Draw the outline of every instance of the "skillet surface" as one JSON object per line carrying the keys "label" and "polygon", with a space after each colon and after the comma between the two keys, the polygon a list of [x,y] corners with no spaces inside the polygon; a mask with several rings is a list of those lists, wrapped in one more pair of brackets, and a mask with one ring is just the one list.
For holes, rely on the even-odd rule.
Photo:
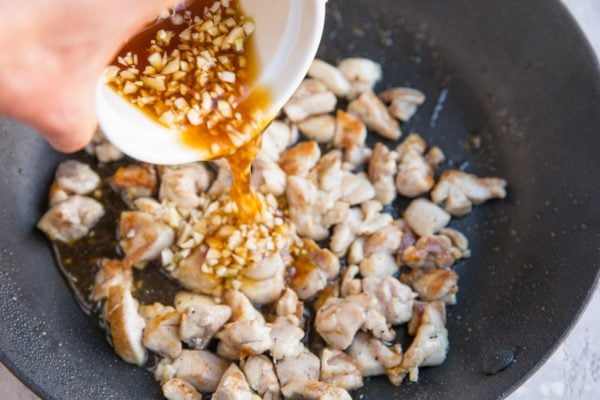
{"label": "skillet surface", "polygon": [[[422,371],[420,384],[394,388],[383,379],[372,379],[360,393],[363,399],[492,399],[506,396],[548,357],[582,310],[598,276],[600,248],[600,215],[596,211],[600,196],[595,174],[600,162],[600,77],[591,50],[573,20],[557,0],[493,0],[440,2],[416,0],[330,0],[328,26],[320,56],[330,61],[347,56],[366,56],[384,63],[386,85],[409,84],[426,92],[428,100],[411,123],[404,127],[405,132],[417,131],[446,151],[449,165],[477,173],[498,174],[510,182],[510,199],[481,206],[470,216],[452,225],[466,232],[472,243],[473,257],[456,268],[461,275],[459,303],[448,312],[451,350],[444,366]],[[82,313],[54,265],[50,246],[34,226],[46,206],[46,195],[56,164],[65,157],[56,154],[27,127],[5,120],[0,120],[0,296],[0,360],[44,399],[161,399],[158,387],[149,373],[119,361],[95,324]],[[502,349],[516,352],[514,366],[494,376],[486,376],[480,371],[484,360]],[[483,146],[478,152],[464,150],[470,135],[480,135]]]}

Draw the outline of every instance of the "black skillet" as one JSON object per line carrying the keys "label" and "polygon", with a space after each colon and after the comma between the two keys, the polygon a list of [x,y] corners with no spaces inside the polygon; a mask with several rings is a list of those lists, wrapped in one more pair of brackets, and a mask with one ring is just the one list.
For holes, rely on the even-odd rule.
{"label": "black skillet", "polygon": [[[461,276],[459,304],[449,310],[450,353],[444,366],[422,371],[419,383],[395,388],[384,379],[372,379],[360,393],[363,399],[492,399],[507,396],[552,353],[584,308],[598,276],[600,249],[600,191],[595,171],[600,167],[600,79],[591,48],[566,10],[557,0],[386,0],[331,0],[321,57],[333,61],[346,56],[365,56],[383,62],[386,81],[380,86],[411,85],[424,91],[429,99],[404,131],[420,131],[429,141],[442,147],[449,156],[448,165],[477,173],[499,175],[511,182],[509,199],[478,207],[472,215],[455,223],[472,241],[473,258],[456,267]],[[62,158],[24,126],[4,120],[0,122],[0,346],[0,360],[44,399],[160,399],[159,388],[149,373],[119,361],[96,325],[82,313],[53,262],[50,245],[33,227],[46,206],[46,193],[56,165]],[[491,377],[482,372],[483,363],[500,351],[513,351],[517,359],[511,367]],[[471,145],[480,137],[481,149]]]}

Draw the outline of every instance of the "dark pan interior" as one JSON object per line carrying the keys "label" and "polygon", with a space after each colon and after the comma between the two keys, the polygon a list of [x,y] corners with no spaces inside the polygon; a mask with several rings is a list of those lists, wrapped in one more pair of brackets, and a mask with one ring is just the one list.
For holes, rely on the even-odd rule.
{"label": "dark pan interior", "polygon": [[[448,165],[476,173],[500,175],[510,182],[509,200],[487,204],[453,226],[465,231],[472,243],[473,257],[456,268],[461,273],[459,304],[449,310],[450,354],[444,366],[422,370],[420,383],[394,388],[383,379],[372,379],[361,392],[363,399],[492,399],[505,396],[549,355],[580,313],[598,276],[600,248],[600,190],[596,179],[600,150],[600,77],[591,51],[577,26],[557,0],[473,0],[435,1],[411,0],[330,0],[328,21],[321,56],[331,62],[346,56],[365,56],[383,62],[386,80],[381,86],[408,85],[422,89],[429,98],[412,122],[404,127],[405,132],[420,131],[431,143],[441,146],[449,157]],[[149,373],[119,361],[98,328],[82,313],[53,262],[49,244],[34,226],[46,205],[46,193],[56,165],[63,157],[55,153],[29,129],[7,120],[0,121],[0,318],[0,359],[44,399],[161,399],[158,386]],[[516,352],[514,366],[492,377],[481,372],[483,360],[503,349]],[[471,134],[481,136],[482,148],[474,152],[465,148]]]}

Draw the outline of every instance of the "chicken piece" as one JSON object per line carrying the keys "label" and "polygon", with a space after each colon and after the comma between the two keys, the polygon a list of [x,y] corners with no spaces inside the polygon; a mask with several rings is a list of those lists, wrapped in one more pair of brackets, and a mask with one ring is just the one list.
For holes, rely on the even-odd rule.
{"label": "chicken piece", "polygon": [[224,358],[232,360],[238,360],[244,356],[249,355],[258,355],[268,351],[272,348],[271,328],[260,321],[256,320],[242,320],[228,323],[217,333],[215,337],[220,340],[217,349],[217,353]]}
{"label": "chicken piece", "polygon": [[398,156],[395,151],[390,151],[383,143],[376,143],[371,157],[369,162],[368,171],[368,175],[370,180],[373,184],[376,194],[376,199],[384,205],[390,204],[395,200],[397,193],[394,179],[397,172],[397,164]]}
{"label": "chicken piece", "polygon": [[412,268],[438,268],[443,269],[452,266],[456,260],[452,253],[452,244],[449,238],[441,235],[423,237],[418,240],[415,245],[411,246],[404,251],[401,258],[402,262]]}
{"label": "chicken piece", "polygon": [[363,217],[361,210],[357,208],[351,208],[348,213],[346,220],[336,225],[333,232],[330,243],[330,248],[335,255],[339,258],[345,257],[348,250],[356,238],[355,229],[361,224]]}
{"label": "chicken piece", "polygon": [[327,88],[333,92],[337,97],[346,97],[352,88],[352,86],[339,69],[334,66],[319,59],[315,59],[312,64],[308,72],[308,76],[317,79],[327,86]]}
{"label": "chicken piece", "polygon": [[216,390],[220,380],[228,367],[228,363],[221,358],[206,350],[183,350],[180,356],[174,360],[169,368],[173,370],[176,378],[181,379],[191,384],[197,391],[205,393],[210,393]]}
{"label": "chicken piece", "polygon": [[105,163],[113,162],[121,160],[124,156],[124,155],[118,148],[111,144],[101,131],[97,131],[92,140],[85,148],[86,153],[90,155],[95,156],[100,162]]}
{"label": "chicken piece", "polygon": [[448,338],[448,333],[445,327],[446,317],[444,304],[440,302],[433,302],[425,305],[415,337],[409,348],[404,355],[401,365],[388,370],[388,375],[392,383],[399,386],[407,374],[412,382],[418,381],[418,373],[420,367],[433,366],[441,365],[445,360],[449,345]]}
{"label": "chicken piece", "polygon": [[337,103],[337,99],[334,93],[328,90],[327,86],[318,80],[312,79],[305,79],[299,87],[296,92],[284,107],[283,109],[288,118],[295,123],[302,121],[313,115],[325,114],[334,111]]}
{"label": "chicken piece", "polygon": [[356,278],[359,273],[359,267],[355,265],[349,265],[344,271],[342,275],[342,281],[340,287],[340,293],[342,297],[359,294],[362,290],[362,285],[361,280]]}
{"label": "chicken piece", "polygon": [[367,174],[365,173],[354,174],[350,172],[346,172],[343,177],[342,182],[342,195],[341,200],[351,205],[358,205],[371,200],[374,199],[376,194],[375,189],[369,180]]}
{"label": "chicken piece", "polygon": [[265,323],[262,313],[255,308],[247,297],[242,292],[233,290],[230,290],[225,293],[224,303],[231,308],[232,312],[230,320],[231,322],[240,321],[250,321],[255,320],[263,324]]}
{"label": "chicken piece", "polygon": [[343,201],[339,201],[335,203],[334,207],[325,213],[322,218],[322,226],[326,228],[336,225],[345,221],[347,217],[350,210],[350,205]]}
{"label": "chicken piece", "polygon": [[402,196],[410,198],[415,198],[429,191],[433,186],[435,182],[433,175],[434,173],[433,167],[428,163],[424,154],[428,145],[419,134],[410,134],[396,149],[398,156],[399,163],[396,178],[396,188]]}
{"label": "chicken piece", "polygon": [[400,345],[396,344],[390,347],[381,341],[364,332],[358,332],[351,346],[348,348],[347,353],[354,361],[364,377],[378,376],[386,373],[386,370],[398,367],[402,361],[402,350]]}
{"label": "chicken piece", "polygon": [[304,304],[300,301],[296,292],[289,288],[287,288],[282,296],[279,300],[276,305],[276,314],[281,317],[294,316],[299,319],[303,316]]}
{"label": "chicken piece", "polygon": [[383,205],[379,202],[375,200],[371,200],[362,204],[361,209],[363,218],[361,223],[353,227],[353,233],[358,236],[363,235],[371,235],[381,230],[390,225],[393,221],[392,216],[386,213],[382,213]]}
{"label": "chicken piece", "polygon": [[[175,299],[177,310],[181,315],[181,321],[179,327],[179,335],[180,339],[192,347],[198,349],[202,349],[206,348],[213,337],[223,326],[229,319],[232,313],[230,308],[225,305],[220,305],[200,299],[196,301],[186,301],[182,299],[182,293],[178,293]],[[195,297],[202,297],[197,295],[188,294]]]}
{"label": "chicken piece", "polygon": [[368,257],[373,254],[379,252],[395,253],[400,247],[402,243],[403,233],[397,223],[392,223],[368,237],[365,242],[364,247],[364,255]]}
{"label": "chicken piece", "polygon": [[446,160],[445,155],[439,147],[435,146],[431,147],[425,156],[427,162],[432,168],[436,168]]}
{"label": "chicken piece", "polygon": [[457,259],[465,258],[469,258],[471,254],[469,247],[469,243],[467,238],[460,232],[450,228],[445,228],[441,230],[440,229],[439,234],[448,237],[451,241],[453,246],[451,250],[454,258]]}
{"label": "chicken piece", "polygon": [[290,281],[290,286],[298,295],[300,299],[305,300],[312,297],[325,287],[328,279],[334,279],[339,275],[340,265],[339,260],[333,253],[326,249],[321,249],[313,240],[304,239],[304,253],[295,259],[292,264],[295,272]]}
{"label": "chicken piece", "polygon": [[87,164],[73,160],[69,160],[61,163],[58,167],[55,174],[55,182],[58,187],[67,192],[72,194],[85,195],[90,193],[99,187],[101,182],[100,176]]}
{"label": "chicken piece", "polygon": [[387,109],[377,96],[371,92],[364,92],[356,99],[351,101],[348,107],[348,112],[358,117],[366,124],[368,128],[374,131],[386,139],[397,140],[401,137],[402,133],[399,125],[397,121],[391,117]]}
{"label": "chicken piece", "polygon": [[307,142],[302,142],[284,152],[281,156],[280,161],[280,165],[287,175],[306,177],[308,173],[318,162],[321,154],[318,144],[314,141],[305,141]]}
{"label": "chicken piece", "polygon": [[214,160],[213,162],[218,169],[217,176],[210,188],[208,192],[209,196],[215,197],[225,193],[228,193],[233,183],[233,178],[231,170],[228,163],[225,159]]}
{"label": "chicken piece", "polygon": [[110,328],[111,341],[116,353],[125,361],[129,363],[141,366],[145,363],[147,354],[142,342],[142,337],[145,326],[145,322],[138,312],[138,303],[133,297],[130,291],[124,286],[114,286],[110,288],[107,300],[104,307],[104,317]]}
{"label": "chicken piece", "polygon": [[351,344],[355,334],[367,320],[367,310],[359,304],[356,304],[353,300],[354,296],[349,296],[344,299],[334,298],[329,299],[318,309],[315,322],[316,329],[319,334],[329,345],[335,349],[344,350]]}
{"label": "chicken piece", "polygon": [[443,173],[431,194],[432,200],[437,204],[445,203],[445,208],[447,212],[456,217],[461,217],[466,215],[472,211],[472,205],[481,204],[491,199],[502,199],[506,197],[506,187],[507,183],[504,179],[496,178],[480,178],[464,172],[456,170],[448,170]]}
{"label": "chicken piece", "polygon": [[90,231],[99,221],[104,215],[105,211],[103,206],[97,201],[88,197],[75,195],[49,209],[38,222],[37,227],[42,231],[53,241],[59,241],[67,243],[72,243],[88,235]]}
{"label": "chicken piece", "polygon": [[348,99],[353,99],[366,92],[372,91],[377,82],[382,79],[382,70],[381,65],[371,60],[363,58],[347,58],[339,63],[338,68],[344,76],[352,85],[352,87],[348,94]]}
{"label": "chicken piece", "polygon": [[152,215],[141,211],[128,211],[121,213],[120,217],[119,232],[120,239],[119,243],[126,256],[124,262],[128,267],[134,264],[144,262],[150,261],[158,257],[163,250],[170,247],[176,238],[173,229]]}
{"label": "chicken piece", "polygon": [[119,168],[111,178],[111,184],[115,190],[119,191],[126,202],[131,205],[137,198],[151,197],[155,191],[157,186],[157,176],[155,167],[149,164],[132,164],[127,166]]}
{"label": "chicken piece", "polygon": [[319,143],[326,143],[332,141],[335,133],[335,117],[328,114],[313,116],[299,123],[298,127],[304,136]]}
{"label": "chicken piece", "polygon": [[122,286],[126,289],[130,290],[133,282],[133,271],[129,268],[125,268],[122,262],[118,260],[102,259],[99,263],[100,267],[95,276],[95,279],[91,294],[91,299],[95,302],[103,300],[107,298],[111,287],[116,286]]}
{"label": "chicken piece", "polygon": [[447,226],[451,218],[449,214],[435,204],[428,200],[423,198],[419,198],[411,202],[405,211],[404,215],[404,219],[412,230],[420,236],[422,237],[435,234]]}
{"label": "chicken piece", "polygon": [[285,173],[274,160],[265,156],[259,156],[253,161],[252,166],[251,184],[254,189],[264,194],[272,194],[275,196],[280,196],[285,193],[286,183],[286,175]]}
{"label": "chicken piece", "polygon": [[351,397],[347,391],[329,384],[315,380],[308,381],[296,379],[289,380],[289,382],[282,386],[281,390],[285,398],[309,400],[351,400]]}
{"label": "chicken piece", "polygon": [[252,303],[261,305],[273,303],[279,299],[285,287],[285,264],[281,255],[277,253],[260,261],[253,266],[244,270],[240,290],[249,298]]}
{"label": "chicken piece", "polygon": [[299,323],[299,319],[293,315],[285,317],[279,317],[271,325],[271,336],[272,342],[271,355],[276,362],[279,360],[290,357],[296,357],[303,351],[304,347],[301,341],[304,336],[304,331],[298,327]]}
{"label": "chicken piece", "polygon": [[336,127],[333,143],[336,148],[344,149],[357,148],[362,148],[365,146],[367,135],[366,125],[358,118],[342,110],[337,111],[335,127]]}
{"label": "chicken piece", "polygon": [[321,193],[313,182],[296,176],[289,176],[286,191],[286,196],[289,206],[289,216],[296,228],[298,235],[311,238],[318,241],[326,239],[329,235],[329,230],[322,225],[321,216],[317,208]]}
{"label": "chicken piece", "polygon": [[355,363],[353,359],[346,354],[338,350],[325,348],[322,352],[321,357],[321,365],[320,380],[326,383],[342,389],[351,390],[359,388],[364,385],[363,378],[361,372]]}
{"label": "chicken piece", "polygon": [[181,354],[182,346],[179,335],[180,314],[176,311],[167,309],[163,312],[148,320],[143,335],[143,343],[146,348],[160,355],[175,358]]}
{"label": "chicken piece", "polygon": [[313,175],[316,175],[317,184],[319,189],[326,192],[338,191],[341,190],[341,182],[344,172],[342,168],[342,151],[337,149],[330,151],[321,157],[313,170]]}
{"label": "chicken piece", "polygon": [[286,358],[276,363],[275,366],[276,372],[280,383],[282,387],[292,380],[296,380],[311,381],[319,379],[320,369],[320,359],[308,350],[305,348],[298,356]]}
{"label": "chicken piece", "polygon": [[207,250],[206,246],[200,246],[193,250],[189,256],[178,263],[175,269],[170,274],[186,289],[195,292],[218,297],[222,295],[223,289],[223,279],[217,277],[213,274],[202,272],[201,267],[204,263]]}
{"label": "chicken piece", "polygon": [[427,302],[438,301],[442,301],[447,304],[452,305],[456,304],[456,294],[458,291],[458,275],[453,270],[447,269],[430,269],[426,270],[420,269],[414,269],[402,276],[402,281],[411,285],[418,294],[420,299]]}
{"label": "chicken piece", "polygon": [[418,90],[411,88],[400,87],[391,89],[385,91],[379,95],[380,99],[386,103],[389,103],[388,110],[392,116],[404,122],[408,122],[414,115],[417,111],[418,107],[424,103],[426,99],[425,95]]}
{"label": "chicken piece", "polygon": [[202,396],[196,390],[192,385],[183,380],[176,378],[169,380],[162,385],[162,389],[164,397],[168,400],[202,400]]}
{"label": "chicken piece", "polygon": [[371,158],[373,153],[370,148],[366,147],[351,146],[346,149],[344,153],[344,169],[347,171],[353,171],[360,167],[367,165]]}
{"label": "chicken piece", "polygon": [[159,200],[164,201],[173,202],[179,207],[186,209],[193,209],[198,207],[201,203],[201,198],[200,194],[207,191],[211,183],[211,174],[203,164],[197,163],[192,163],[174,167],[168,167],[164,169],[161,175],[161,182],[159,194]]}
{"label": "chicken piece", "polygon": [[274,367],[273,362],[268,357],[260,355],[254,355],[247,358],[243,364],[243,370],[248,382],[249,386],[261,396],[263,396],[263,399],[272,400],[280,399],[280,388],[278,379]]}
{"label": "chicken piece", "polygon": [[236,364],[231,364],[223,375],[215,392],[211,398],[215,400],[261,400],[261,397],[256,395],[251,389],[244,374]]}
{"label": "chicken piece", "polygon": [[399,268],[393,255],[388,252],[381,251],[372,254],[362,260],[359,265],[361,275],[364,277],[375,277],[382,278],[396,274],[398,272]]}
{"label": "chicken piece", "polygon": [[295,142],[295,134],[292,132],[293,128],[286,123],[281,121],[275,120],[269,126],[262,134],[262,146],[257,158],[265,157],[276,162],[278,161],[282,152],[289,146]]}
{"label": "chicken piece", "polygon": [[364,237],[358,237],[351,245],[348,254],[347,260],[349,264],[354,264],[359,265],[365,257],[365,244],[367,239]]}
{"label": "chicken piece", "polygon": [[375,277],[367,277],[362,280],[362,291],[377,299],[380,312],[384,315],[388,323],[392,325],[399,325],[409,322],[412,316],[413,305],[416,295],[410,288],[391,276],[388,276],[382,279]]}

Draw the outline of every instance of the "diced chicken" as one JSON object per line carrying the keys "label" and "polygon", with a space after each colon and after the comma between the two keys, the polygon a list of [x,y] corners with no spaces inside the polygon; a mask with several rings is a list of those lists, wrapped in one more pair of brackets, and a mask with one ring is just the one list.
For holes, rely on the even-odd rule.
{"label": "diced chicken", "polygon": [[212,397],[215,400],[261,400],[261,397],[255,394],[250,387],[243,372],[239,368],[236,364],[231,364],[223,375],[215,392]]}
{"label": "diced chicken", "polygon": [[388,323],[392,325],[398,325],[406,323],[411,320],[415,295],[410,288],[391,276],[388,276],[382,279],[374,277],[367,277],[362,280],[362,291],[377,299],[380,312],[384,315]]}
{"label": "diced chicken", "polygon": [[340,293],[342,297],[359,294],[362,290],[362,285],[361,280],[356,278],[359,273],[359,267],[355,265],[349,265],[344,271],[342,275],[342,280],[340,288]]}
{"label": "diced chicken", "polygon": [[348,99],[352,99],[365,92],[372,91],[375,85],[382,77],[382,70],[381,65],[371,60],[363,58],[348,58],[340,62],[338,66],[339,69],[347,80],[353,85],[348,95]]}
{"label": "diced chicken", "polygon": [[259,156],[253,161],[252,168],[251,182],[254,189],[259,191],[264,194],[272,194],[279,197],[285,193],[286,183],[286,174],[274,160],[265,156]]}
{"label": "diced chicken", "polygon": [[388,109],[391,115],[404,122],[409,121],[417,111],[418,107],[424,103],[426,99],[425,95],[418,90],[411,88],[400,87],[391,89],[385,91],[379,95],[382,101],[389,103]]}
{"label": "diced chicken", "polygon": [[190,384],[183,380],[176,378],[171,379],[162,385],[163,394],[167,400],[202,400],[201,394],[197,392],[195,388]]}
{"label": "diced chicken", "polygon": [[312,381],[319,379],[320,369],[320,361],[318,357],[305,348],[298,356],[284,359],[275,364],[276,372],[280,383],[282,387],[292,380]]}
{"label": "diced chicken", "polygon": [[265,322],[263,315],[255,308],[247,297],[241,292],[233,290],[230,290],[225,293],[224,303],[231,308],[232,312],[230,320],[232,321],[250,321],[254,320],[258,321],[263,325]]}
{"label": "diced chicken", "polygon": [[410,134],[396,149],[398,156],[399,163],[396,178],[396,188],[402,196],[410,198],[415,198],[429,191],[435,183],[433,175],[434,173],[432,165],[429,164],[425,156],[427,145],[423,138],[417,134]]}
{"label": "diced chicken", "polygon": [[271,355],[276,362],[279,360],[290,357],[296,357],[303,351],[304,347],[301,341],[304,336],[304,331],[298,327],[299,321],[297,317],[293,315],[285,317],[278,317],[271,326],[271,336],[272,342]]}
{"label": "diced chicken", "polygon": [[349,210],[346,220],[335,226],[330,243],[330,248],[335,255],[340,258],[344,258],[348,250],[356,238],[354,231],[361,223],[363,218],[363,214],[359,208],[353,208]]}
{"label": "diced chicken", "polygon": [[217,353],[224,358],[232,360],[238,360],[245,355],[258,355],[270,350],[272,346],[271,332],[271,328],[266,325],[262,322],[257,320],[243,320],[228,323],[216,334],[216,338],[220,340],[217,349]]}
{"label": "diced chicken", "polygon": [[342,168],[342,152],[339,150],[332,150],[321,157],[317,164],[313,170],[313,174],[316,174],[317,181],[319,189],[326,192],[341,191],[341,181],[345,171]]}
{"label": "diced chicken", "polygon": [[334,137],[336,128],[335,125],[336,118],[328,114],[311,117],[299,123],[298,127],[304,136],[311,140],[321,143],[331,142]]}
{"label": "diced chicken", "polygon": [[211,184],[211,174],[203,164],[196,163],[182,165],[177,167],[168,167],[164,169],[161,175],[161,182],[159,194],[160,201],[167,201],[175,203],[179,208],[190,209],[197,208],[201,203],[201,198],[199,194],[206,192]]}
{"label": "diced chicken", "polygon": [[221,296],[223,291],[223,280],[217,277],[213,274],[202,272],[201,267],[204,263],[207,250],[203,245],[193,250],[189,256],[180,262],[171,274],[182,286],[188,290],[199,293],[216,296]]}
{"label": "diced chicken", "polygon": [[440,302],[433,302],[425,305],[415,337],[405,354],[401,365],[388,370],[388,375],[392,383],[399,386],[407,374],[410,374],[409,378],[413,383],[418,380],[419,367],[434,366],[441,365],[445,360],[449,345],[448,338],[448,333],[445,327],[446,317],[444,304]]}
{"label": "diced chicken", "polygon": [[361,372],[351,357],[344,353],[338,350],[325,348],[322,352],[321,357],[321,367],[320,380],[336,387],[351,390],[359,388],[364,384]]}
{"label": "diced chicken", "polygon": [[92,301],[100,301],[106,299],[108,296],[110,288],[116,286],[122,286],[126,289],[131,289],[133,281],[133,273],[130,268],[126,268],[120,260],[102,259],[99,263],[100,267],[95,277],[94,285],[92,289],[91,296]]}
{"label": "diced chicken", "polygon": [[101,181],[99,176],[88,164],[73,160],[69,160],[61,163],[58,167],[55,174],[55,182],[60,188],[69,193],[81,195],[85,195],[90,193],[99,187]]}
{"label": "diced chicken", "polygon": [[376,199],[384,205],[390,204],[395,200],[397,193],[394,179],[397,172],[397,164],[398,156],[395,151],[390,151],[383,143],[377,143],[374,148],[373,153],[370,159],[368,169],[368,175],[370,180],[373,184],[376,194]]}
{"label": "diced chicken", "polygon": [[351,400],[351,397],[347,391],[329,384],[315,380],[309,381],[293,379],[282,386],[281,390],[285,398],[309,400]]}
{"label": "diced chicken", "polygon": [[346,97],[352,88],[350,83],[338,68],[319,59],[315,59],[312,64],[308,72],[308,76],[317,79],[327,86],[329,90],[335,93],[339,97]]}
{"label": "diced chicken", "polygon": [[395,253],[400,248],[402,241],[403,233],[397,223],[392,223],[368,237],[364,244],[364,255],[368,257],[372,254],[379,252]]}
{"label": "diced chicken", "polygon": [[175,358],[181,354],[182,346],[179,336],[179,325],[181,316],[177,311],[165,309],[166,311],[155,316],[148,321],[144,330],[143,339],[143,343],[146,348],[160,355]]}
{"label": "diced chicken", "polygon": [[123,158],[124,154],[116,147],[109,142],[102,132],[97,131],[92,140],[85,148],[85,150],[89,155],[96,156],[99,162],[106,163],[117,161]]}
{"label": "diced chicken", "polygon": [[343,201],[339,201],[335,203],[333,208],[328,211],[323,215],[322,222],[322,226],[328,228],[334,225],[341,223],[346,220],[347,217],[350,210],[350,205]]}
{"label": "diced chicken", "polygon": [[447,226],[451,218],[449,214],[435,204],[428,200],[423,198],[412,201],[405,211],[404,218],[412,230],[420,236],[426,236],[435,234]]}
{"label": "diced chicken", "polygon": [[220,381],[228,366],[228,362],[208,351],[202,350],[183,350],[180,356],[174,360],[169,368],[174,372],[176,378],[181,379],[191,384],[197,391],[205,393],[210,393],[215,391]]}
{"label": "diced chicken", "polygon": [[[197,349],[204,349],[213,337],[231,317],[231,310],[228,306],[209,303],[202,300],[198,301],[183,301],[181,293],[178,293],[175,300],[177,306],[177,310],[181,313],[181,321],[179,327],[179,337],[190,346]],[[189,294],[192,296],[199,297],[201,296]]]}
{"label": "diced chicken", "polygon": [[398,272],[399,268],[393,255],[388,252],[381,251],[372,254],[362,260],[359,265],[361,275],[364,277],[373,277],[382,278],[393,275]]}
{"label": "diced chicken", "polygon": [[275,120],[269,126],[262,134],[262,147],[258,157],[266,157],[274,161],[278,161],[281,153],[289,146],[295,142],[295,136],[293,133],[293,128],[286,123],[281,121]]}
{"label": "diced chicken", "polygon": [[334,111],[337,103],[337,99],[334,93],[328,90],[327,86],[318,80],[312,79],[306,79],[301,84],[293,96],[283,108],[285,113],[292,122],[296,123],[314,115],[325,114]]}
{"label": "diced chicken", "polygon": [[366,92],[361,94],[358,98],[350,102],[348,106],[348,112],[358,117],[366,124],[368,128],[374,131],[386,139],[394,140],[398,140],[402,134],[400,127],[397,121],[391,117],[387,109],[377,96],[371,92]]}
{"label": "diced chicken", "polygon": [[226,160],[220,159],[213,162],[218,169],[217,176],[210,188],[208,194],[214,197],[226,193],[228,193],[233,183],[233,178],[231,170]]}
{"label": "diced chicken", "polygon": [[138,312],[143,317],[147,324],[151,320],[162,315],[176,311],[174,307],[164,305],[158,302],[152,304],[140,305]]}
{"label": "diced chicken", "polygon": [[447,269],[430,269],[426,270],[420,269],[413,269],[401,278],[405,282],[410,284],[418,294],[420,299],[428,302],[435,301],[442,301],[450,305],[456,304],[456,294],[458,291],[458,275],[453,270]]}
{"label": "diced chicken", "polygon": [[356,235],[371,235],[390,225],[393,221],[393,218],[388,213],[382,213],[383,206],[379,201],[374,200],[363,203],[361,209],[363,218],[362,222],[353,227],[353,233]]}
{"label": "diced chicken", "polygon": [[150,261],[158,257],[163,250],[169,247],[173,244],[175,237],[173,229],[152,215],[141,211],[130,211],[121,213],[119,228],[120,245],[126,256],[124,262],[127,267],[137,263]]}
{"label": "diced chicken", "polygon": [[322,215],[318,210],[318,202],[321,197],[321,193],[313,182],[296,176],[289,176],[286,191],[286,195],[289,205],[289,213],[290,219],[295,225],[298,235],[311,238],[318,241],[326,239],[329,235],[328,229],[323,226],[321,219]]}
{"label": "diced chicken", "polygon": [[344,169],[348,171],[352,171],[358,168],[367,165],[372,155],[372,151],[370,148],[366,147],[351,146],[346,149],[344,153]]}
{"label": "diced chicken", "polygon": [[287,175],[306,177],[309,171],[316,165],[320,158],[321,154],[318,144],[314,141],[305,141],[307,142],[302,142],[284,152],[281,156],[280,161],[280,165]]}
{"label": "diced chicken", "polygon": [[366,237],[360,237],[355,240],[350,247],[347,260],[349,264],[354,264],[358,265],[365,257],[365,249]]}
{"label": "diced chicken", "polygon": [[355,148],[361,148],[365,146],[367,135],[366,125],[358,118],[342,110],[337,111],[335,127],[336,127],[333,143],[336,148],[346,149]]}
{"label": "diced chicken", "polygon": [[467,238],[460,232],[450,228],[445,228],[441,230],[440,229],[439,234],[448,237],[451,241],[453,245],[452,250],[452,255],[457,259],[470,257],[471,253],[469,247],[469,243]]}
{"label": "diced chicken", "polygon": [[287,288],[282,296],[279,300],[276,305],[276,314],[283,317],[294,316],[300,319],[302,316],[304,308],[303,303],[299,300],[298,296],[294,290]]}
{"label": "diced chicken", "polygon": [[260,261],[250,268],[248,268],[244,271],[240,289],[250,300],[252,303],[261,305],[273,303],[279,299],[285,287],[285,264],[283,259],[279,253],[277,253]]}
{"label": "diced chicken", "polygon": [[368,334],[363,332],[358,332],[352,344],[347,351],[348,355],[352,357],[364,377],[377,376],[385,374],[386,370],[398,367],[402,361],[402,350],[399,344],[389,347],[380,340],[375,338]]}
{"label": "diced chicken", "polygon": [[338,276],[340,268],[339,260],[333,253],[326,249],[322,249],[311,240],[304,240],[304,247],[305,253],[295,259],[292,265],[295,271],[295,273],[290,281],[290,286],[298,295],[300,299],[304,300],[312,297],[325,287],[328,279],[333,279]]}
{"label": "diced chicken", "polygon": [[450,267],[456,260],[452,251],[452,243],[448,237],[440,235],[434,236],[426,236],[419,239],[416,244],[407,248],[402,254],[401,260],[411,268],[439,268],[441,269]]}
{"label": "diced chicken", "polygon": [[343,177],[342,182],[342,195],[341,200],[351,205],[358,205],[368,201],[374,199],[376,194],[375,189],[369,180],[367,174],[365,173],[354,174],[349,172],[346,172]]}
{"label": "diced chicken", "polygon": [[151,197],[155,191],[157,186],[157,176],[155,167],[149,164],[132,164],[127,166],[119,168],[111,178],[111,183],[115,190],[120,192],[124,200],[130,204],[138,198]]}
{"label": "diced chicken", "polygon": [[251,388],[266,400],[275,400],[280,398],[280,387],[273,363],[268,357],[261,355],[254,355],[247,358],[243,364],[243,371]]}
{"label": "diced chicken", "polygon": [[90,231],[104,215],[104,207],[97,201],[88,197],[77,195],[70,197],[66,200],[54,206],[47,211],[37,224],[38,229],[42,230],[52,241],[60,241],[68,243],[77,241],[87,235]]}
{"label": "diced chicken", "polygon": [[104,307],[104,317],[110,328],[110,332],[112,343],[116,353],[126,362],[140,366],[144,364],[146,360],[146,351],[142,343],[142,337],[145,326],[145,322],[138,312],[138,303],[133,297],[130,291],[124,286],[115,286],[110,288],[108,297]]}
{"label": "diced chicken", "polygon": [[445,207],[446,211],[454,216],[461,217],[470,213],[472,209],[472,205],[477,205],[491,199],[501,199],[506,197],[506,187],[507,183],[504,179],[496,178],[479,178],[473,175],[457,170],[448,170],[443,173],[431,194],[432,199],[435,203],[440,204],[445,202]]}

